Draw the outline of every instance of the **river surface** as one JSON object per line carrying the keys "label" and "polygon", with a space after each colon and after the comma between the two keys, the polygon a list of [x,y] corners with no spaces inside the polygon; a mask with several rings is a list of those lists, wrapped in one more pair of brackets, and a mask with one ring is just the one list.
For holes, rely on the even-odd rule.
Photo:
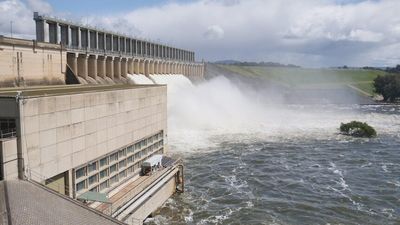
{"label": "river surface", "polygon": [[[154,217],[147,220],[145,224],[275,224],[279,225],[294,224],[400,224],[400,107],[389,105],[266,105],[252,102],[226,80],[218,80],[201,87],[182,93],[177,93],[177,98],[171,96],[169,108],[169,153],[183,158],[185,163],[185,192],[168,200]],[[365,121],[377,129],[378,137],[369,139],[354,138],[338,134],[338,128],[341,122],[348,122],[352,120]],[[221,96],[221,92],[230,94]]]}

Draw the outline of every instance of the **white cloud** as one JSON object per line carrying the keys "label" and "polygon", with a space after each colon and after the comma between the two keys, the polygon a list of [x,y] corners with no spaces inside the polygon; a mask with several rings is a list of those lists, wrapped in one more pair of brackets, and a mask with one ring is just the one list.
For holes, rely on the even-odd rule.
{"label": "white cloud", "polygon": [[[83,20],[93,25],[101,26],[107,29],[154,40],[160,40],[165,43],[196,51],[199,61],[203,58],[207,60],[230,59],[276,61],[284,63],[293,63],[312,66],[351,65],[376,65],[396,63],[396,54],[389,48],[400,42],[400,18],[397,14],[400,10],[400,1],[394,0],[368,1],[353,1],[347,5],[337,0],[304,0],[300,1],[284,0],[200,0],[181,3],[171,1],[158,6],[135,9],[124,14],[117,12],[104,15],[97,15],[94,11]],[[23,5],[20,0],[7,0],[0,3],[0,30],[5,32],[9,18],[23,18],[25,22],[18,25],[20,32],[33,33],[33,24],[31,12],[34,4]],[[1,8],[8,4],[14,4],[15,10],[5,10]],[[43,0],[28,0],[35,2],[43,3]]]}
{"label": "white cloud", "polygon": [[6,0],[0,2],[0,33],[9,36],[11,32],[11,22],[12,24],[13,35],[18,37],[33,38],[34,30],[35,29],[33,19],[33,13],[28,8],[25,4],[18,0]]}
{"label": "white cloud", "polygon": [[46,14],[48,14],[52,13],[53,10],[51,5],[47,2],[43,0],[27,0],[28,5],[31,10],[34,11]]}
{"label": "white cloud", "polygon": [[216,25],[212,25],[211,27],[210,25],[204,33],[204,37],[205,37],[209,40],[215,40],[222,39],[224,36],[224,31],[220,26]]}

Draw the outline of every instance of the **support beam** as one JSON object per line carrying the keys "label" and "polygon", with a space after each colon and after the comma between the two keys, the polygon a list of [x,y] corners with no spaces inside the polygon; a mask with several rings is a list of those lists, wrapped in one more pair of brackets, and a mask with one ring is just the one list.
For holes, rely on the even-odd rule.
{"label": "support beam", "polygon": [[110,56],[108,56],[106,60],[106,77],[107,77],[113,80],[114,78],[114,57]]}
{"label": "support beam", "polygon": [[121,77],[121,58],[117,57],[115,57],[114,60],[114,79],[120,79]]}
{"label": "support beam", "polygon": [[97,76],[103,78],[103,80],[106,76],[106,57],[104,56],[98,56],[97,61]]}
{"label": "support beam", "polygon": [[84,78],[82,79],[87,79],[88,73],[88,55],[84,54],[79,54],[78,59],[78,76]]}
{"label": "support beam", "polygon": [[130,74],[134,74],[134,60],[133,58],[129,58],[128,60],[128,64],[127,67],[128,65],[128,69],[127,73]]}
{"label": "support beam", "polygon": [[121,63],[121,76],[125,78],[127,77],[128,71],[128,59],[126,58],[122,58]]}
{"label": "support beam", "polygon": [[75,75],[77,75],[78,72],[77,55],[76,53],[67,53],[67,63],[70,68]]}
{"label": "support beam", "polygon": [[134,67],[133,74],[140,74],[140,60],[138,59],[134,59],[133,61]]}
{"label": "support beam", "polygon": [[97,65],[97,59],[98,59],[97,55],[90,55],[88,61],[88,76],[93,78],[93,79],[97,80],[97,73],[98,75],[97,68],[98,68]]}
{"label": "support beam", "polygon": [[149,75],[149,72],[150,64],[149,60],[145,60],[144,63],[144,73],[143,74],[147,76]]}

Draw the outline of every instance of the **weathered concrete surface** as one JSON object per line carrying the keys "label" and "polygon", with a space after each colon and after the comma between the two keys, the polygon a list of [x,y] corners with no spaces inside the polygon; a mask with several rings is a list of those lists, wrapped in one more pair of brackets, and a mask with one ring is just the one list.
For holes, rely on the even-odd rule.
{"label": "weathered concrete surface", "polygon": [[32,85],[57,84],[65,84],[65,80],[64,75],[66,67],[66,52],[62,49],[60,45],[55,45],[43,43],[37,43],[29,40],[13,39],[0,36],[0,87]]}

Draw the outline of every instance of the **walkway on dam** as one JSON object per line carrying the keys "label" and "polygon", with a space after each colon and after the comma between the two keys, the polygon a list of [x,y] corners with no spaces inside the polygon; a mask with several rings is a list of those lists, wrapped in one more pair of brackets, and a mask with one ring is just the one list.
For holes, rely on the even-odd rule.
{"label": "walkway on dam", "polygon": [[123,187],[110,192],[113,196],[109,196],[109,203],[103,203],[99,204],[94,203],[90,205],[97,210],[106,214],[110,215],[117,210],[122,206],[142,192],[165,174],[173,169],[179,164],[181,160],[179,158],[178,160],[174,160],[168,163],[169,164],[162,169],[154,172],[149,176],[140,176],[135,179],[135,177],[133,177],[134,180],[127,181],[127,183],[120,185]]}

